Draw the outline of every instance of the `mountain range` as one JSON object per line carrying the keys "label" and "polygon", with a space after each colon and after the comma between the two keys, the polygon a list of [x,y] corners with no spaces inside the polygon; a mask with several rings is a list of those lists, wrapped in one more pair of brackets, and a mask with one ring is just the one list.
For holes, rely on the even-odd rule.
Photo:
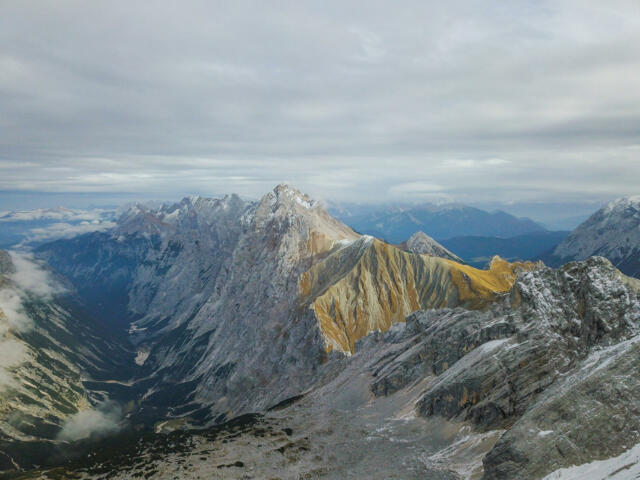
{"label": "mountain range", "polygon": [[[3,350],[15,352],[0,364],[0,468],[21,478],[349,478],[564,478],[595,461],[613,480],[640,469],[634,445],[640,443],[639,397],[640,281],[624,275],[603,257],[591,257],[553,269],[539,262],[512,262],[493,256],[484,270],[462,263],[456,253],[420,231],[395,245],[356,231],[330,215],[322,205],[290,186],[280,185],[254,203],[233,195],[217,199],[194,197],[156,207],[131,205],[108,228],[39,245],[33,255],[0,252],[0,302]],[[629,206],[604,209],[612,220],[637,218]]]}
{"label": "mountain range", "polygon": [[441,205],[425,203],[417,205],[379,206],[333,205],[330,211],[339,219],[349,225],[355,230],[363,234],[369,234],[393,243],[400,243],[419,231],[423,231],[438,241],[461,236],[488,236],[504,238],[535,232],[542,232],[546,230],[543,226],[527,218],[519,218],[500,210],[489,212],[476,208],[460,204],[445,204]]}

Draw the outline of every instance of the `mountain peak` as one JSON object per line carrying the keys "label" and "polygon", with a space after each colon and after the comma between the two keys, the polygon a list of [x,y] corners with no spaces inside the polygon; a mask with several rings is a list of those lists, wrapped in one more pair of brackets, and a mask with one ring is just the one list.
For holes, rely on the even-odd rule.
{"label": "mountain peak", "polygon": [[[314,208],[320,204],[310,197],[294,187],[290,185],[282,183],[275,187],[272,192],[275,196],[275,202],[281,204],[296,204],[308,209]],[[272,193],[270,192],[267,196],[268,196]]]}
{"label": "mountain peak", "polygon": [[546,260],[555,265],[559,265],[574,260],[583,260],[592,256],[603,256],[609,259],[620,270],[627,275],[640,277],[640,196],[630,196],[617,199],[609,203],[592,215],[580,225],[553,250]]}
{"label": "mountain peak", "polygon": [[462,260],[456,255],[451,252],[425,233],[421,231],[415,233],[402,245],[404,249],[410,252],[418,254],[434,256],[452,260],[458,262],[462,262]]}
{"label": "mountain peak", "polygon": [[640,210],[640,195],[636,195],[634,196],[629,196],[616,199],[610,202],[604,207],[604,211],[607,213],[615,211],[623,210],[629,207],[633,207]]}

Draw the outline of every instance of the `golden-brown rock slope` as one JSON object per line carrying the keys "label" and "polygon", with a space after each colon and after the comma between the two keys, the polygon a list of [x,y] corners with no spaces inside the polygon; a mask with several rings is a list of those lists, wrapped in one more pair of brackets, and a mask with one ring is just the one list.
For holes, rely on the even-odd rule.
{"label": "golden-brown rock slope", "polygon": [[299,285],[302,305],[313,310],[325,340],[326,351],[336,350],[349,354],[354,352],[356,341],[372,332],[388,330],[395,322],[403,322],[407,315],[416,310],[460,306],[471,309],[483,309],[501,294],[510,290],[518,273],[535,269],[537,265],[530,262],[512,263],[495,256],[487,270],[479,270],[448,259],[408,252],[368,236],[363,236],[354,241],[344,240],[336,244],[326,257],[301,275]]}

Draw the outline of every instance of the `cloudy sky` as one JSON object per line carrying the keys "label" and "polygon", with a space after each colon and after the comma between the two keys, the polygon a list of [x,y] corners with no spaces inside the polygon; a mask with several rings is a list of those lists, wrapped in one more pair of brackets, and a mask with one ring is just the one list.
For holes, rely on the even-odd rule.
{"label": "cloudy sky", "polygon": [[424,200],[501,203],[598,201],[640,192],[640,7],[638,0],[472,1],[235,1],[3,0],[0,4],[0,190],[28,196],[33,192],[110,194],[124,192],[170,199],[189,193],[214,194],[232,191],[255,197],[284,180],[319,198],[353,201]]}

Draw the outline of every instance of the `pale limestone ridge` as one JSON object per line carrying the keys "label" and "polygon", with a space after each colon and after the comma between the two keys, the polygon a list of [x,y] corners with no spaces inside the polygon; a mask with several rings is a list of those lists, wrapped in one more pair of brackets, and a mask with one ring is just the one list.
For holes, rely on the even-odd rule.
{"label": "pale limestone ridge", "polygon": [[411,236],[407,241],[402,244],[403,248],[413,253],[427,255],[444,258],[462,263],[462,260],[456,255],[441,245],[436,241],[422,231],[418,231]]}

